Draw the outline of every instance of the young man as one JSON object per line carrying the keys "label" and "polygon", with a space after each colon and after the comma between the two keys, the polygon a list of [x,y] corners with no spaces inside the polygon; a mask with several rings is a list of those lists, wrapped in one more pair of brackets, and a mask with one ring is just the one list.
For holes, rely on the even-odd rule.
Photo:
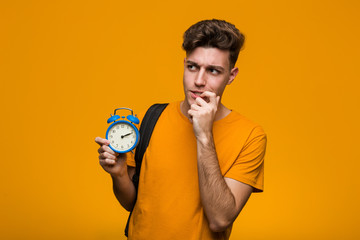
{"label": "young man", "polygon": [[183,46],[186,53],[183,81],[185,97],[184,101],[169,104],[158,120],[142,162],[137,199],[135,189],[131,179],[134,173],[135,162],[130,154],[115,154],[108,146],[110,141],[97,137],[96,141],[100,146],[98,151],[101,165],[112,177],[115,196],[124,208],[133,211],[129,226],[129,239],[229,239],[232,224],[244,206],[252,192],[259,192],[263,190],[263,166],[266,144],[266,136],[261,127],[238,113],[227,108],[220,101],[226,86],[232,83],[238,72],[238,68],[234,67],[244,39],[243,35],[232,24],[219,20],[206,20],[194,24],[185,32]]}

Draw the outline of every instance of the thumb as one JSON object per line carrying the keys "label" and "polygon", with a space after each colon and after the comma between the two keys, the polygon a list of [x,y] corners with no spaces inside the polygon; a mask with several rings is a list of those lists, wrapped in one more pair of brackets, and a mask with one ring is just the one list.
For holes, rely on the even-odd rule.
{"label": "thumb", "polygon": [[220,101],[220,96],[217,96],[216,99],[218,105]]}

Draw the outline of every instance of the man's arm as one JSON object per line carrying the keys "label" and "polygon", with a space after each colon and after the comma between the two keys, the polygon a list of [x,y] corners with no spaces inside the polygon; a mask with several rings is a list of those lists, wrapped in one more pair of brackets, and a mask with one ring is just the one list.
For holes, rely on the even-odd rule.
{"label": "man's arm", "polygon": [[210,229],[215,232],[221,232],[231,225],[244,206],[250,196],[253,189],[251,186],[229,178],[225,178],[222,176],[216,153],[212,132],[212,128],[220,98],[215,93],[205,92],[200,96],[209,99],[209,103],[200,97],[196,99],[196,103],[192,105],[188,113],[193,124],[194,131],[197,141],[197,153],[199,182],[200,194],[203,207],[208,220]]}
{"label": "man's arm", "polygon": [[135,202],[136,191],[133,183],[131,179],[135,172],[135,168],[133,167],[128,167],[128,177],[124,176],[125,177],[111,175],[113,183],[113,191],[115,196],[119,202],[127,211],[131,211],[133,209]]}
{"label": "man's arm", "polygon": [[135,172],[135,167],[128,167],[126,162],[126,158],[125,154],[120,154],[116,153],[108,146],[110,143],[108,140],[98,137],[94,141],[100,145],[100,148],[98,149],[99,155],[99,161],[104,170],[110,174],[112,178],[113,184],[113,190],[116,197],[119,202],[127,211],[131,211],[135,203],[136,192],[135,187],[131,179]]}
{"label": "man's arm", "polygon": [[197,140],[197,147],[198,168],[199,176],[199,183],[201,199],[204,210],[209,222],[210,229],[215,232],[219,232],[223,231],[232,224],[246,203],[254,188],[248,185],[230,178],[225,178],[222,176],[218,161],[212,136],[209,136],[209,138],[205,140]]}

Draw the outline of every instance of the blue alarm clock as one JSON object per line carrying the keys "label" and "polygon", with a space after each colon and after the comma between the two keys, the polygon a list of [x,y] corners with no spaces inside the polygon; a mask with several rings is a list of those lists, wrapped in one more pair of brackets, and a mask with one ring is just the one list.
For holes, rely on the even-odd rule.
{"label": "blue alarm clock", "polygon": [[[118,108],[114,110],[114,114],[107,120],[107,124],[113,122],[108,128],[106,133],[106,137],[110,142],[109,147],[114,151],[118,153],[125,153],[133,150],[137,145],[139,141],[140,136],[139,132],[137,128],[134,124],[139,124],[139,119],[133,115],[133,110],[129,108]],[[131,115],[128,115],[125,121],[125,116],[116,115],[116,111],[123,109],[131,111]]]}

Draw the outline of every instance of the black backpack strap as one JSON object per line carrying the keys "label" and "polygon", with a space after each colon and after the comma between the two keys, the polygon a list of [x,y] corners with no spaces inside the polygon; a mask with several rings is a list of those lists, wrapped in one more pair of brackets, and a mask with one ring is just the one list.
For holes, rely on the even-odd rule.
{"label": "black backpack strap", "polygon": [[161,114],[168,104],[153,104],[147,111],[142,121],[139,132],[140,132],[140,140],[135,152],[135,156],[136,170],[133,179],[134,184],[137,192],[138,187],[138,183],[143,156],[149,144],[152,133],[157,121]]}
{"label": "black backpack strap", "polygon": [[[143,156],[148,146],[152,133],[157,121],[161,114],[168,104],[155,104],[150,107],[147,111],[143,119],[142,120],[141,125],[139,130],[140,134],[140,139],[137,147],[135,153],[135,161],[136,165],[135,169],[135,173],[132,179],[136,190],[136,198],[137,198],[138,185],[141,167]],[[132,210],[129,215],[125,230],[125,236],[128,237],[128,230],[129,222],[132,212]]]}

